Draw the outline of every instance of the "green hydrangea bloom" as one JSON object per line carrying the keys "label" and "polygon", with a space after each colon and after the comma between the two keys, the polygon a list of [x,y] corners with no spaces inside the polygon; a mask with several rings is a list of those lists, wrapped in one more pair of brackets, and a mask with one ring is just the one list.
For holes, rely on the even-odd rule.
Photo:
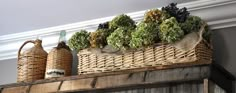
{"label": "green hydrangea bloom", "polygon": [[73,49],[79,50],[84,49],[90,47],[90,43],[89,40],[90,32],[89,34],[86,30],[82,30],[78,32],[77,32],[70,38],[68,44],[69,42],[69,47]]}
{"label": "green hydrangea bloom", "polygon": [[159,35],[162,41],[169,43],[174,43],[174,42],[179,40],[182,39],[183,35],[184,37],[184,33],[183,31],[179,25],[177,21],[174,17],[172,17],[170,18],[165,20],[160,26],[160,30]]}
{"label": "green hydrangea bloom", "polygon": [[110,20],[109,27],[110,29],[114,30],[120,27],[133,28],[135,28],[135,21],[128,16],[124,14],[117,16],[113,19],[112,20],[111,22]]}
{"label": "green hydrangea bloom", "polygon": [[185,33],[186,34],[188,34],[194,31],[196,31],[196,32],[200,30],[200,29],[203,24],[203,22],[201,18],[197,16],[189,16],[185,22],[184,23],[180,23],[180,25],[182,29]]}
{"label": "green hydrangea bloom", "polygon": [[139,23],[137,27],[135,32],[132,32],[131,37],[132,38],[129,45],[130,45],[131,48],[139,48],[143,46],[147,46],[152,44],[159,39],[158,36],[159,28],[159,24],[157,23],[148,23],[143,22]]}
{"label": "green hydrangea bloom", "polygon": [[131,38],[130,34],[131,36],[131,32],[133,32],[133,29],[126,28],[122,27],[121,27],[119,28],[118,28],[112,33],[107,37],[107,41],[108,45],[109,45],[116,49],[123,50],[127,50],[125,49],[129,48],[129,43]]}

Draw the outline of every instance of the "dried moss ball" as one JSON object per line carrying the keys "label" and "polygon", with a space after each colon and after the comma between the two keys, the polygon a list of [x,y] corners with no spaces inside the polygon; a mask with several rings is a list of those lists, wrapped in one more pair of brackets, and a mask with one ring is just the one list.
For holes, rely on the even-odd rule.
{"label": "dried moss ball", "polygon": [[90,47],[90,43],[89,40],[90,32],[89,34],[86,30],[82,30],[78,32],[77,32],[70,38],[68,44],[69,42],[69,47],[73,49],[79,50],[84,49]]}
{"label": "dried moss ball", "polygon": [[110,21],[109,26],[110,29],[114,30],[120,27],[133,28],[135,28],[135,21],[128,16],[124,14],[120,15],[119,15],[112,19],[112,21]]}
{"label": "dried moss ball", "polygon": [[180,23],[180,25],[185,34],[188,34],[194,31],[196,32],[200,30],[201,26],[203,25],[203,21],[200,17],[196,16],[189,16],[185,22],[184,23]]}
{"label": "dried moss ball", "polygon": [[144,17],[144,21],[148,23],[151,22],[157,22],[157,23],[161,22],[162,12],[158,9],[151,9],[153,10],[149,10],[149,11],[145,13]]}
{"label": "dried moss ball", "polygon": [[121,27],[119,28],[118,28],[112,33],[107,37],[107,41],[108,45],[109,45],[116,49],[121,50],[125,50],[129,48],[129,43],[131,38],[130,34],[131,36],[131,32],[133,32],[133,29]]}
{"label": "dried moss ball", "polygon": [[160,30],[159,35],[162,41],[169,43],[173,43],[181,39],[182,39],[183,35],[184,37],[184,33],[183,31],[179,25],[177,21],[174,17],[172,17],[170,18],[165,20],[160,26]]}
{"label": "dried moss ball", "polygon": [[159,38],[158,39],[159,25],[158,23],[148,23],[143,22],[139,23],[137,27],[135,32],[132,32],[131,36],[131,40],[129,45],[130,45],[131,48],[139,48],[145,46],[151,45],[155,43],[155,40],[156,42]]}
{"label": "dried moss ball", "polygon": [[106,38],[110,35],[111,31],[110,29],[97,29],[96,31],[91,33],[90,36],[90,43],[92,48],[103,48],[106,44],[107,46],[107,42]]}

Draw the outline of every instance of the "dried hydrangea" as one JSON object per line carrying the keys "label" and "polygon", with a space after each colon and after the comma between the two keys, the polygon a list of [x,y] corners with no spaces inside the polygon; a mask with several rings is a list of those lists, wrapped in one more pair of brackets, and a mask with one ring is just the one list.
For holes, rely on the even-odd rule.
{"label": "dried hydrangea", "polygon": [[210,30],[208,25],[206,25],[204,30],[205,30],[203,34],[203,38],[209,43],[211,43],[211,39],[212,31]]}
{"label": "dried hydrangea", "polygon": [[109,29],[109,22],[107,22],[99,24],[98,29]]}
{"label": "dried hydrangea", "polygon": [[82,30],[78,32],[77,32],[70,38],[68,44],[69,42],[69,47],[73,49],[79,50],[84,49],[90,47],[90,43],[89,40],[90,32],[89,34],[86,30]]}
{"label": "dried hydrangea", "polygon": [[[200,17],[196,16],[189,16],[185,22],[184,23],[180,23],[180,25],[185,34],[188,34],[192,32],[197,32],[201,29],[202,25],[204,25],[205,22]],[[205,30],[203,34],[203,38],[209,42],[210,42],[211,34],[212,34],[208,27],[208,25],[206,25],[204,29]]]}
{"label": "dried hydrangea", "polygon": [[201,18],[197,16],[189,16],[185,22],[184,23],[180,23],[180,25],[182,29],[185,33],[186,34],[188,34],[194,31],[199,31],[201,27],[203,24],[203,22]]}
{"label": "dried hydrangea", "polygon": [[149,10],[149,11],[145,13],[144,17],[144,21],[148,23],[151,22],[157,22],[157,23],[161,22],[162,12],[158,9],[151,9],[153,10]]}
{"label": "dried hydrangea", "polygon": [[188,12],[186,7],[185,7],[181,9],[180,10],[177,6],[177,3],[171,3],[171,4],[165,7],[162,7],[162,11],[166,12],[167,13],[165,18],[174,17],[175,17],[177,21],[181,23],[184,22],[185,22],[185,21],[188,17],[190,13]]}
{"label": "dried hydrangea", "polygon": [[139,48],[143,46],[147,46],[152,44],[159,39],[158,36],[159,28],[159,24],[157,23],[148,23],[143,22],[139,23],[137,27],[135,32],[132,32],[131,37],[132,38],[129,45],[130,45],[131,48]]}
{"label": "dried hydrangea", "polygon": [[108,45],[109,45],[116,49],[121,50],[127,50],[125,49],[129,48],[129,43],[131,38],[130,34],[131,36],[131,32],[133,32],[133,29],[121,27],[119,28],[117,28],[114,32],[110,34],[111,35],[107,37],[107,41]]}
{"label": "dried hydrangea", "polygon": [[165,20],[170,18],[171,16],[167,11],[163,10],[162,9],[162,13],[161,20],[162,22],[165,21]]}
{"label": "dried hydrangea", "polygon": [[92,48],[103,48],[106,44],[107,46],[107,42],[106,38],[110,35],[111,31],[110,29],[97,29],[97,31],[91,33],[90,36],[90,43]]}
{"label": "dried hydrangea", "polygon": [[160,26],[160,30],[159,35],[162,41],[169,43],[174,43],[174,42],[179,40],[182,39],[183,35],[184,37],[184,33],[183,31],[179,25],[177,21],[174,17],[172,17],[170,18],[165,20]]}
{"label": "dried hydrangea", "polygon": [[109,26],[110,29],[114,30],[120,27],[133,28],[135,28],[135,21],[128,16],[124,14],[117,16],[116,17],[111,20],[113,21],[110,21]]}

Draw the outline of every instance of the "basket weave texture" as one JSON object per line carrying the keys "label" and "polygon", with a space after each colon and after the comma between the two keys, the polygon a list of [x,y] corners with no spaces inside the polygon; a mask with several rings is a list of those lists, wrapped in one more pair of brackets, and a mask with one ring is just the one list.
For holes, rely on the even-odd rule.
{"label": "basket weave texture", "polygon": [[[47,52],[43,50],[42,44],[41,46],[42,41],[37,39],[38,40],[32,41],[32,40],[24,42],[24,43],[20,48],[18,52],[18,73],[17,82],[29,82],[41,79],[44,79],[44,74],[46,66],[47,54]],[[30,49],[23,52],[23,54],[21,54],[21,52],[22,48],[28,43],[34,43],[34,47],[33,47]]]}
{"label": "basket weave texture", "polygon": [[71,52],[66,49],[62,48],[58,49],[56,48],[54,48],[49,52],[48,56],[47,61],[46,71],[52,69],[60,69],[65,71],[65,75],[63,76],[69,76],[71,75],[72,61],[72,56]]}
{"label": "basket weave texture", "polygon": [[145,48],[142,50],[134,51],[125,53],[121,55],[109,56],[111,55],[97,55],[92,53],[88,53],[84,50],[79,51],[78,55],[78,74],[99,73],[103,72],[107,72],[123,70],[138,68],[142,67],[159,66],[168,65],[172,65],[181,63],[198,62],[206,62],[208,63],[212,61],[212,51],[207,45],[205,42],[202,41],[196,45],[193,49],[186,51],[181,50],[174,47],[169,44],[158,44],[160,45]]}

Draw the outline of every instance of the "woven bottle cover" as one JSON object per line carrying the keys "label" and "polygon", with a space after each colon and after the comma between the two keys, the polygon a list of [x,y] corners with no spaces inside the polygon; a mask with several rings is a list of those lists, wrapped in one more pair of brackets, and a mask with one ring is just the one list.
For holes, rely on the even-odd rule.
{"label": "woven bottle cover", "polygon": [[53,48],[49,53],[48,55],[47,62],[46,70],[45,74],[45,78],[54,78],[59,77],[70,76],[71,74],[72,57],[72,56],[71,52],[69,48],[66,44],[65,41],[67,40],[65,39],[66,33],[65,31],[61,31],[60,34],[58,46]]}
{"label": "woven bottle cover", "polygon": [[[41,42],[42,44],[42,40],[37,39],[35,40],[31,40],[24,42],[22,46],[20,48],[18,52],[18,76],[17,81],[20,82],[27,82],[42,79],[44,78],[44,74],[46,65],[47,53],[43,48]],[[21,51],[26,44],[28,44],[29,43],[33,43],[34,45],[35,46],[31,48],[27,50],[25,50],[22,54]]]}

